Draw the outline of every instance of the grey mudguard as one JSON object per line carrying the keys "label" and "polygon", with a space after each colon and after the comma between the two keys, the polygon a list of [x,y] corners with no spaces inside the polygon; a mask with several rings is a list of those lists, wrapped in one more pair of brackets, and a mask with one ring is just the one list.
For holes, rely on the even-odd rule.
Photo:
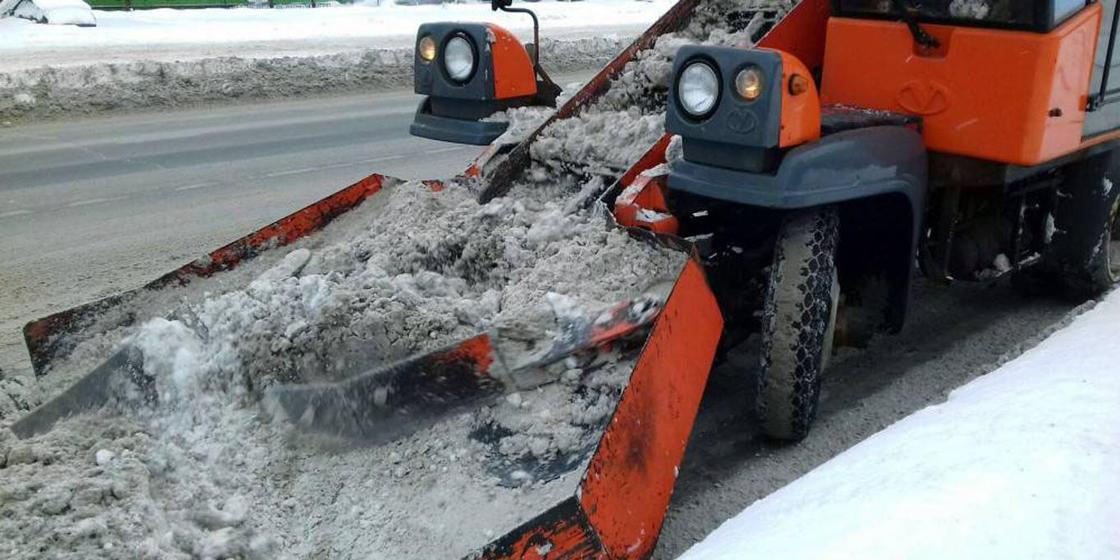
{"label": "grey mudguard", "polygon": [[911,230],[910,243],[902,243],[898,251],[883,256],[889,264],[885,269],[893,280],[887,322],[894,333],[901,329],[907,313],[914,258],[922,225],[927,185],[927,154],[919,134],[911,129],[898,126],[878,126],[839,132],[791,150],[784,157],[775,174],[753,173],[693,163],[682,160],[673,163],[668,181],[670,189],[721,200],[760,207],[789,210],[870,198],[881,195],[902,194],[909,202]]}
{"label": "grey mudguard", "polygon": [[431,114],[429,99],[425,98],[418,108],[410,128],[411,135],[430,139],[463,144],[480,145],[488,145],[505,132],[508,127],[508,122],[491,122],[459,119]]}
{"label": "grey mudguard", "polygon": [[841,132],[791,150],[784,157],[776,173],[772,174],[746,172],[678,160],[672,164],[668,184],[671,189],[720,200],[775,209],[797,209],[893,193],[903,194],[908,198],[916,216],[920,216],[920,209],[924,203],[927,179],[927,155],[920,134],[904,127],[880,126]]}

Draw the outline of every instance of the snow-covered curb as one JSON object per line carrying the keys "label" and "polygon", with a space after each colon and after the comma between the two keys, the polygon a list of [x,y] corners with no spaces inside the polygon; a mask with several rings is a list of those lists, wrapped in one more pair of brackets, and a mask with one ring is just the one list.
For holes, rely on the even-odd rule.
{"label": "snow-covered curb", "polygon": [[[412,87],[412,48],[383,48],[324,55],[265,58],[222,57],[183,61],[145,61],[39,68],[0,74],[0,122],[37,119],[121,109],[175,106],[236,99],[261,99],[344,91],[380,91]],[[594,69],[603,65],[634,40],[634,36],[608,35],[568,40],[542,40],[542,59],[553,74]]]}
{"label": "snow-covered curb", "polygon": [[946,403],[922,410],[870,438],[737,515],[683,555],[680,560],[712,560],[762,558],[908,558],[1120,558],[1120,503],[1115,498],[1120,488],[1120,346],[1120,295],[1119,291],[1034,348],[999,369],[953,392]]}

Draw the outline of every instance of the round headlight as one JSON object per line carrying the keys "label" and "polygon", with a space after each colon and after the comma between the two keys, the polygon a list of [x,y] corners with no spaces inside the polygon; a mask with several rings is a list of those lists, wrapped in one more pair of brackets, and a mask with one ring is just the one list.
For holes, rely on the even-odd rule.
{"label": "round headlight", "polygon": [[756,67],[749,67],[740,71],[737,75],[735,81],[736,92],[745,100],[752,101],[760,97],[763,90],[763,79],[762,72]]}
{"label": "round headlight", "polygon": [[426,35],[420,39],[417,47],[417,51],[420,58],[425,62],[431,62],[436,57],[436,42],[430,35]]}
{"label": "round headlight", "polygon": [[706,62],[697,61],[690,64],[681,72],[677,86],[678,99],[683,109],[690,115],[694,117],[702,117],[710,113],[717,103],[719,96],[719,80],[715,70]]}
{"label": "round headlight", "polygon": [[474,48],[468,39],[461,35],[457,35],[449,40],[444,47],[443,58],[443,63],[448,75],[454,80],[464,83],[472,74],[475,67],[475,57]]}

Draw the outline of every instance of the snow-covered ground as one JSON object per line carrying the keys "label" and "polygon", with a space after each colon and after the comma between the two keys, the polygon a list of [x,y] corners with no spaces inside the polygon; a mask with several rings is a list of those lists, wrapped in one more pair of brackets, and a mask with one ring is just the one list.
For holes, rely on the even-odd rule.
{"label": "snow-covered ground", "polygon": [[[418,25],[432,21],[489,21],[508,27],[523,41],[532,41],[531,19],[525,15],[491,11],[488,3],[406,6],[389,3],[381,6],[342,6],[312,9],[250,9],[159,10],[126,12],[96,11],[98,27],[46,26],[15,18],[0,19],[0,123],[122,109],[177,106],[237,99],[288,98],[328,92],[377,91],[412,88],[413,43]],[[541,19],[541,64],[552,73],[596,70],[620,52],[675,2],[671,0],[589,0],[574,3],[549,0],[530,5]]]}
{"label": "snow-covered ground", "polygon": [[752,505],[684,554],[680,560],[733,560],[784,558],[935,559],[1120,558],[1120,421],[1120,291],[1115,293],[1034,348],[997,370],[952,392],[947,402],[919,411],[854,447],[777,492]]}
{"label": "snow-covered ground", "polygon": [[[274,56],[277,52],[320,54],[337,51],[340,46],[379,48],[412,46],[419,24],[434,21],[487,21],[507,27],[524,38],[531,39],[531,21],[527,15],[491,11],[488,3],[404,6],[387,3],[381,6],[344,6],[310,9],[208,9],[196,10],[96,11],[97,28],[47,27],[12,18],[0,20],[0,71],[21,67],[75,63],[95,57],[99,61],[120,60],[118,53],[141,47],[156,55],[172,51],[178,58],[189,57],[192,50],[203,56],[229,55]],[[673,0],[588,0],[576,3],[547,0],[529,5],[540,19],[543,36],[560,38],[574,31],[583,36],[597,36],[617,30],[643,29],[673,5]],[[56,53],[70,53],[68,60]]]}

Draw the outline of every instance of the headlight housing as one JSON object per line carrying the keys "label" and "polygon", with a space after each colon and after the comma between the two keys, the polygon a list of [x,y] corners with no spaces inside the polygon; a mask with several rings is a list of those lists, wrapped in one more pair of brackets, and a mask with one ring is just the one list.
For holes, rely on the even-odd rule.
{"label": "headlight housing", "polygon": [[417,48],[417,52],[420,59],[427,63],[435,59],[437,48],[435,41],[431,35],[425,35],[419,40]]}
{"label": "headlight housing", "polygon": [[693,118],[702,118],[711,114],[719,101],[720,93],[720,82],[718,74],[714,67],[707,62],[700,60],[690,63],[680,74],[677,85],[677,97],[682,109]]}
{"label": "headlight housing", "polygon": [[467,37],[461,34],[457,34],[448,40],[443,49],[443,65],[448,77],[457,82],[462,83],[468,81],[473,74],[477,64],[477,57],[475,47]]}
{"label": "headlight housing", "polygon": [[737,94],[746,101],[753,101],[759,98],[763,91],[764,79],[761,69],[756,66],[748,66],[737,73],[735,80],[735,86]]}

